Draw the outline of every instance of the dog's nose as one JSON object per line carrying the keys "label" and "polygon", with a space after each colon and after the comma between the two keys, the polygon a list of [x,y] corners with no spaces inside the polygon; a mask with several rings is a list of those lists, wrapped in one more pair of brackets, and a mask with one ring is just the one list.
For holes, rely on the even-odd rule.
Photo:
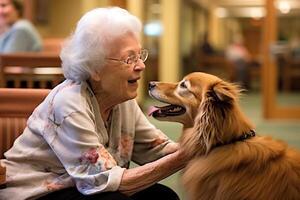
{"label": "dog's nose", "polygon": [[154,81],[150,81],[152,82],[149,82],[148,89],[149,91],[155,88],[156,87],[156,83]]}

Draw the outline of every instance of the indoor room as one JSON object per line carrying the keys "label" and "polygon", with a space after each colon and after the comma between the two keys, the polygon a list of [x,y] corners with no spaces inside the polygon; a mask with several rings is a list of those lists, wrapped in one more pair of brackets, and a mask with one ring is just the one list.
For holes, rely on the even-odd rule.
{"label": "indoor room", "polygon": [[[214,99],[219,106],[229,106],[221,112],[219,119],[207,119],[211,127],[224,126],[221,132],[227,130],[231,123],[242,123],[245,114],[245,123],[252,127],[245,140],[255,136],[269,137],[282,141],[292,148],[300,149],[300,0],[120,0],[16,0],[0,0],[0,200],[2,188],[9,189],[10,183],[13,179],[8,168],[13,165],[6,158],[17,159],[19,154],[29,156],[25,161],[31,162],[45,162],[44,169],[60,174],[59,167],[54,161],[65,167],[67,172],[92,174],[99,170],[99,166],[85,172],[89,167],[87,162],[100,162],[110,169],[122,162],[120,169],[115,169],[114,173],[121,175],[123,168],[138,169],[130,173],[143,174],[147,168],[138,170],[140,165],[147,166],[148,161],[157,159],[156,155],[172,155],[179,147],[174,147],[172,141],[179,142],[185,141],[184,133],[195,129],[196,120],[202,120],[193,112],[207,113],[200,109],[205,99]],[[90,144],[85,137],[68,135],[59,140],[59,132],[64,129],[57,120],[64,120],[73,115],[73,109],[88,103],[87,111],[77,110],[83,116],[77,116],[65,126],[72,131],[81,130],[89,139],[91,132],[104,128],[106,136],[100,139],[100,147],[82,153],[80,158],[62,153],[58,155],[57,149],[66,149],[81,144],[87,148]],[[176,167],[174,163],[174,169],[170,166],[170,172],[158,181],[145,178],[145,185],[129,179],[133,185],[138,185],[142,188],[150,185],[151,181],[163,184],[175,191],[180,199],[202,199],[192,195],[192,189],[187,191],[182,179],[187,180],[181,165]],[[135,44],[137,40],[139,52],[121,59],[117,56],[107,56],[109,49],[119,52],[123,45],[112,43],[114,36],[122,33],[123,24],[133,29],[138,26],[134,32],[134,40],[124,40],[126,44]],[[130,23],[124,22],[112,29],[124,12],[116,13],[116,17],[97,25],[97,17],[101,18],[101,14],[93,16],[86,15],[96,8],[119,7],[136,17]],[[149,142],[151,133],[143,138],[132,135],[122,139],[124,132],[151,132],[152,129],[157,131],[158,139],[149,144],[155,151],[138,156],[134,145]],[[54,100],[57,94],[66,88],[73,88],[80,81],[87,93],[95,98],[82,103],[74,93],[84,93],[82,88],[65,92],[60,99]],[[121,80],[125,75],[110,73],[118,62],[121,66],[134,63],[133,73],[125,72],[125,68],[121,68],[123,74],[130,77],[122,85]],[[108,181],[106,186],[101,185],[94,190],[112,191],[121,180],[105,175],[104,179]],[[28,152],[35,148],[36,143],[44,151],[51,152],[49,160],[42,160],[42,154],[24,152],[20,143],[28,145]],[[226,120],[229,110],[238,104],[243,117]],[[61,189],[61,185],[70,183],[53,182],[46,180],[48,192]],[[121,133],[118,147],[113,148],[111,134],[115,128]],[[89,194],[93,192],[90,183],[75,183]],[[30,35],[15,35],[18,27],[26,27]],[[225,90],[221,95],[213,88],[220,82],[225,84]],[[85,167],[68,169],[73,164],[70,158],[74,158]],[[128,102],[138,105],[135,107],[117,108],[119,103]],[[95,67],[107,65],[113,63],[103,75]],[[27,197],[41,197],[47,192],[33,193]],[[103,24],[102,33],[90,27]],[[103,87],[95,84],[104,80],[111,85]],[[212,146],[227,145],[227,141],[220,140]],[[101,149],[106,152],[104,162],[99,157]],[[103,95],[106,104],[101,103],[97,95]],[[75,100],[65,106],[64,101],[69,98]],[[96,125],[88,130],[88,124],[92,122]],[[124,114],[117,119],[115,112]],[[196,81],[201,82],[201,86],[194,86]],[[37,130],[41,130],[41,134],[35,137]],[[185,118],[189,114],[190,125]],[[239,138],[232,141],[239,142],[244,139]],[[94,108],[93,100],[99,104]],[[57,111],[63,113],[56,118]],[[59,143],[70,139],[70,143]],[[137,18],[140,23],[132,24]],[[219,80],[210,86],[212,80]],[[203,77],[194,81],[195,76]],[[88,59],[94,59],[93,65]],[[142,116],[134,118],[140,112]],[[202,152],[204,157],[210,154]],[[130,120],[135,120],[135,127]],[[74,179],[81,179],[81,174]],[[172,140],[167,143],[166,137]],[[17,195],[15,199],[23,199]],[[206,112],[213,113],[214,109]],[[143,151],[139,145],[138,150]],[[124,162],[126,156],[130,157]],[[196,101],[196,96],[201,102]],[[21,137],[26,132],[27,136]],[[206,140],[213,136],[207,136]],[[65,151],[72,153],[70,149]]]}

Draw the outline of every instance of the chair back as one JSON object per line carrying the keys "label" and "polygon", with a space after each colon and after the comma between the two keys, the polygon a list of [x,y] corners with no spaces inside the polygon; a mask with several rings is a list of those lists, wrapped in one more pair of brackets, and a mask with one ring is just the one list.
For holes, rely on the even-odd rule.
{"label": "chair back", "polygon": [[59,54],[61,50],[63,44],[65,40],[65,38],[44,38],[43,41],[43,50],[41,51],[46,52],[50,52]]}
{"label": "chair back", "polygon": [[26,125],[27,118],[30,116],[33,111],[43,100],[48,94],[50,90],[46,89],[32,89],[10,88],[0,88],[0,155],[2,159],[4,152],[8,150],[13,144],[15,140],[23,131]]}
{"label": "chair back", "polygon": [[18,88],[22,87],[29,88],[52,88],[64,79],[62,72],[61,65],[61,61],[59,55],[55,53],[47,53],[41,52],[39,53],[26,52],[22,53],[18,53],[0,54],[0,87],[4,88],[7,87],[11,87]]}

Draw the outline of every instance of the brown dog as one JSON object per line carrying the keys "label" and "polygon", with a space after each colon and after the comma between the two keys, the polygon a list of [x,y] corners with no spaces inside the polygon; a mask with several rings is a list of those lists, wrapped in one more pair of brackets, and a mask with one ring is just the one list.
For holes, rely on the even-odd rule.
{"label": "brown dog", "polygon": [[240,91],[238,86],[224,81],[215,76],[203,73],[193,73],[188,75],[181,81],[175,84],[171,83],[151,82],[149,85],[149,92],[152,97],[160,101],[171,105],[163,107],[157,107],[151,111],[151,115],[159,120],[181,122],[185,128],[193,127],[191,132],[181,135],[180,142],[183,150],[191,159],[183,173],[183,184],[190,199],[195,200],[225,199],[230,200],[293,200],[300,199],[300,153],[295,150],[290,148],[283,142],[271,139],[270,137],[264,137],[256,136],[251,124],[241,111],[238,102],[238,98]]}

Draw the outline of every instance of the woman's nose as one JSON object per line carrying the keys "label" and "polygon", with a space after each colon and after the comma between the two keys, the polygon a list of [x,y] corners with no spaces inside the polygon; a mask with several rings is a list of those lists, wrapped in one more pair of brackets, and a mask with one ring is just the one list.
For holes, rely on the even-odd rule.
{"label": "woman's nose", "polygon": [[135,63],[134,70],[143,71],[145,68],[146,67],[144,62],[143,62],[140,58],[136,64]]}

